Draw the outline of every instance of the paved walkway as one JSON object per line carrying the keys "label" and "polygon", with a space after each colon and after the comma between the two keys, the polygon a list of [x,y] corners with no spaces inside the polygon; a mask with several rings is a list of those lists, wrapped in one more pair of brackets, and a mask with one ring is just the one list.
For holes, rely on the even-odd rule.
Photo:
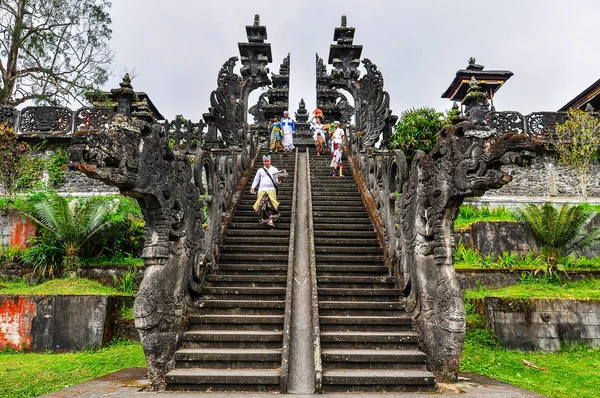
{"label": "paved walkway", "polygon": [[[145,378],[146,370],[142,368],[131,368],[123,370],[43,396],[45,398],[69,398],[73,397],[90,398],[113,397],[125,398],[129,397],[142,398],[158,397],[175,398],[208,397],[212,398],[231,397],[252,398],[259,397],[263,398],[268,396],[301,398],[306,397],[316,397],[320,395],[296,395],[241,393],[184,393],[176,392],[151,393],[139,391],[149,384]],[[499,381],[474,374],[464,374],[456,384],[437,384],[445,391],[436,393],[374,394],[357,393],[353,394],[322,394],[328,398],[340,398],[349,396],[353,398],[379,397],[425,398],[432,397],[481,398],[530,398],[543,396]]]}

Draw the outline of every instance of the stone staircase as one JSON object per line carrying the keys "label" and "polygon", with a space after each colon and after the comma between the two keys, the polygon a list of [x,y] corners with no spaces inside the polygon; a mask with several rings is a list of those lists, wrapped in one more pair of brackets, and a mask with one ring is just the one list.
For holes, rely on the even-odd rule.
{"label": "stone staircase", "polygon": [[359,392],[435,391],[435,376],[426,370],[426,355],[417,348],[418,335],[412,328],[412,320],[405,312],[395,277],[391,277],[384,263],[383,253],[346,159],[344,159],[344,177],[329,176],[331,155],[314,156],[314,149],[310,156],[311,187],[320,330],[322,373],[322,392]]}
{"label": "stone staircase", "polygon": [[195,302],[196,310],[190,318],[191,327],[184,335],[182,347],[175,353],[175,368],[166,375],[167,390],[232,391],[280,391],[282,350],[290,228],[295,153],[280,153],[272,155],[272,164],[279,169],[287,169],[289,176],[280,186],[278,194],[281,215],[274,229],[259,224],[257,215],[252,208],[257,196],[248,193],[257,168],[262,167],[261,154],[257,159],[252,173],[223,242],[217,268],[208,278],[208,282],[203,286],[201,297]]}

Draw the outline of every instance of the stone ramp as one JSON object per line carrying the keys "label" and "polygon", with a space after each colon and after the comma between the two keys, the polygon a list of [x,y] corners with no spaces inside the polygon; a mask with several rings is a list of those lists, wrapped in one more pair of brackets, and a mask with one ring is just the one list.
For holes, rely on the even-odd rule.
{"label": "stone ramp", "polygon": [[252,208],[257,196],[249,193],[254,175],[262,163],[259,155],[221,248],[221,253],[216,268],[202,288],[202,294],[195,302],[195,312],[189,317],[191,328],[185,333],[182,346],[175,354],[175,368],[166,375],[167,391],[255,391],[276,392],[280,391],[283,336],[291,211],[295,153],[272,154],[272,164],[279,169],[287,169],[289,176],[280,186],[278,193],[281,215],[274,229],[259,224],[257,215]]}
{"label": "stone ramp", "polygon": [[330,175],[331,155],[315,156],[314,150],[310,156],[311,184],[319,314],[323,392],[371,392],[436,391],[435,376],[426,370],[427,356],[418,349],[418,334],[412,329],[412,319],[405,313],[400,290],[395,277],[391,276],[384,262],[383,253],[347,161],[344,161],[343,177]]}

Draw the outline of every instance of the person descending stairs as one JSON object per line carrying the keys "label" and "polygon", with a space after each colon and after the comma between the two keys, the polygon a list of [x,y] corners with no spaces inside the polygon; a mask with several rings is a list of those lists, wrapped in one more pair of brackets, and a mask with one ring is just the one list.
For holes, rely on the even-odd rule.
{"label": "person descending stairs", "polygon": [[426,370],[426,355],[417,348],[419,335],[412,329],[412,320],[404,310],[400,291],[395,277],[391,276],[384,262],[383,252],[356,184],[350,167],[344,167],[344,177],[330,175],[330,156],[314,157],[314,150],[310,157],[311,187],[320,331],[323,392],[370,391],[386,392],[405,391],[435,391],[435,376]]}
{"label": "person descending stairs", "polygon": [[277,196],[281,215],[277,221],[275,228],[259,224],[258,217],[253,208],[257,196],[249,192],[253,178],[258,168],[263,166],[261,159],[266,150],[259,155],[246,186],[240,203],[223,240],[217,265],[202,288],[202,294],[195,302],[195,310],[190,319],[190,329],[184,334],[182,347],[175,353],[175,368],[166,375],[167,390],[188,390],[279,391],[280,387],[285,298],[288,266],[289,235],[295,153],[272,153],[272,163],[276,168],[288,170],[288,177],[282,181]]}

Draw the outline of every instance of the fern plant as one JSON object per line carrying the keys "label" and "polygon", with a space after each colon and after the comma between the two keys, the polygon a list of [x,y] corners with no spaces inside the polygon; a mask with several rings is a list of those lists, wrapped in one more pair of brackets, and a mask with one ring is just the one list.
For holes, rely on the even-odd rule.
{"label": "fern plant", "polygon": [[62,255],[62,267],[68,270],[75,270],[79,265],[79,257],[80,251],[85,242],[109,224],[104,217],[111,209],[110,204],[102,198],[83,200],[52,195],[45,200],[35,204],[36,214],[29,213],[25,214],[34,221],[52,237],[56,247]]}
{"label": "fern plant", "polygon": [[540,249],[540,254],[546,265],[546,272],[551,275],[556,272],[559,257],[566,256],[577,251],[582,251],[592,248],[600,239],[600,226],[586,231],[587,225],[596,212],[592,210],[588,210],[581,205],[571,206],[565,203],[559,210],[549,201],[540,206],[530,204],[523,208],[515,210],[515,216],[517,220],[528,225],[531,230]]}

